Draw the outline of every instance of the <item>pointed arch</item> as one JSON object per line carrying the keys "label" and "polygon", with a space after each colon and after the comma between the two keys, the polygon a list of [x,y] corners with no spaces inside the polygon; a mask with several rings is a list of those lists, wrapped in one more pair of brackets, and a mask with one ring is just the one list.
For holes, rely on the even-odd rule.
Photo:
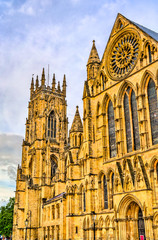
{"label": "pointed arch", "polygon": [[148,99],[149,109],[150,121],[151,129],[152,143],[153,145],[158,144],[158,106],[157,95],[155,83],[153,80],[153,79],[150,78],[147,86],[147,91]]}
{"label": "pointed arch", "polygon": [[118,213],[120,218],[126,217],[125,216],[125,215],[127,211],[127,209],[131,202],[136,202],[141,209],[143,209],[143,207],[139,199],[135,196],[131,194],[128,194],[122,198],[118,206],[117,213]]}
{"label": "pointed arch", "polygon": [[102,103],[102,108],[101,106],[102,112],[102,113],[106,113],[107,112],[107,108],[109,100],[112,100],[110,95],[106,93],[105,93]]}
{"label": "pointed arch", "polygon": [[102,170],[101,170],[98,175],[98,182],[101,182],[103,175],[105,175],[105,172]]}
{"label": "pointed arch", "polygon": [[132,88],[135,93],[136,91],[135,86],[129,81],[125,80],[121,85],[118,91],[117,96],[117,100],[119,105],[123,105],[123,99],[124,93],[126,88],[128,87]]}
{"label": "pointed arch", "polygon": [[151,71],[147,70],[146,70],[143,75],[141,79],[140,86],[141,93],[144,94],[146,93],[146,91],[149,79],[152,78],[150,79],[155,79],[155,77],[153,73]]}

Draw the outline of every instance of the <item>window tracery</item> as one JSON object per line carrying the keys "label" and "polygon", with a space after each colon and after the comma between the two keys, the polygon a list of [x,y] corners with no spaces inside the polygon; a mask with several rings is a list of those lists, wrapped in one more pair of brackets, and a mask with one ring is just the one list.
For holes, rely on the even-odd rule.
{"label": "window tracery", "polygon": [[114,41],[111,49],[108,55],[109,60],[108,63],[108,69],[109,73],[114,80],[120,80],[128,75],[133,69],[136,64],[138,58],[139,48],[139,39],[137,34],[135,33],[129,32],[125,32],[125,33],[121,35],[119,39],[118,38]]}
{"label": "window tracery", "polygon": [[47,133],[48,137],[52,138],[56,138],[56,119],[54,111],[52,111],[49,116],[48,118]]}
{"label": "window tracery", "polygon": [[115,157],[116,157],[117,152],[116,145],[116,141],[115,126],[114,111],[112,102],[110,99],[108,106],[108,123],[109,139],[109,152],[110,158]]}
{"label": "window tracery", "polygon": [[125,92],[124,97],[124,108],[125,124],[126,140],[127,152],[131,152],[131,151],[140,149],[140,142],[139,129],[138,120],[137,105],[136,101],[135,92],[129,87],[128,87]]}

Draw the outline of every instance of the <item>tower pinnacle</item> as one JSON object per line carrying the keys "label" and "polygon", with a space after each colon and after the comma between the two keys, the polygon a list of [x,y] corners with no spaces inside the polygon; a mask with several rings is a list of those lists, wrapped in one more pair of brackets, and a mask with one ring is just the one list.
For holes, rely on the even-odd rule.
{"label": "tower pinnacle", "polygon": [[42,73],[41,85],[44,86],[45,84],[45,74],[44,67]]}
{"label": "tower pinnacle", "polygon": [[56,82],[55,77],[55,73],[53,74],[52,85],[52,91],[56,90],[55,89]]}
{"label": "tower pinnacle", "polygon": [[66,97],[66,86],[67,88],[66,81],[66,75],[64,73],[63,83],[62,87],[62,91],[65,97]]}

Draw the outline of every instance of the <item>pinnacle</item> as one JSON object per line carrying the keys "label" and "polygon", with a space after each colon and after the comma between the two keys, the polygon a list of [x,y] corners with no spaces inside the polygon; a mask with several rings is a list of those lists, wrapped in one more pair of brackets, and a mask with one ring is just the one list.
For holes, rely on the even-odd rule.
{"label": "pinnacle", "polygon": [[96,62],[100,63],[100,59],[96,48],[95,41],[94,39],[93,42],[93,43],[91,51],[89,56],[88,63],[87,64],[91,63]]}
{"label": "pinnacle", "polygon": [[83,127],[79,112],[78,108],[79,109],[78,105],[77,107],[76,105],[76,111],[73,121],[70,131],[71,132],[83,132]]}
{"label": "pinnacle", "polygon": [[43,67],[42,76],[42,80],[41,78],[42,85],[45,85],[45,74],[44,69]]}

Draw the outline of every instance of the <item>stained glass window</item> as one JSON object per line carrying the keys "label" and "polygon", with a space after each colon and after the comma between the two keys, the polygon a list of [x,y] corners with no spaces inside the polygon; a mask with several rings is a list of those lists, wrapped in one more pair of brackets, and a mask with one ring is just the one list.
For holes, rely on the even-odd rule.
{"label": "stained glass window", "polygon": [[108,122],[109,138],[109,144],[110,156],[111,158],[116,156],[117,152],[116,147],[116,141],[115,128],[115,124],[114,113],[113,106],[111,100],[109,101],[108,110]]}
{"label": "stained glass window", "polygon": [[150,78],[148,85],[148,99],[149,105],[150,121],[151,127],[152,143],[153,145],[158,144],[158,110],[157,95],[155,87],[155,84],[153,80],[151,79]]}

